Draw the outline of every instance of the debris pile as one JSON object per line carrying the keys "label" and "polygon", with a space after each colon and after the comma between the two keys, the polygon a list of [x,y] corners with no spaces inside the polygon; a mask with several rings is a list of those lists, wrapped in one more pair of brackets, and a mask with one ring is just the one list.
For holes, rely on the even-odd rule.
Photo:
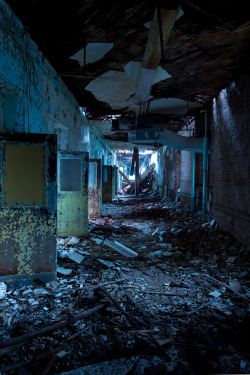
{"label": "debris pile", "polygon": [[[139,176],[139,195],[142,197],[148,196],[153,193],[157,193],[155,192],[158,191],[158,176],[155,170],[155,163],[153,163],[145,170],[143,174]],[[126,178],[125,182],[130,182],[125,184],[122,188],[118,189],[118,194],[123,196],[127,195],[131,195],[135,194],[135,182],[131,183],[123,173],[124,178],[125,176]]]}
{"label": "debris pile", "polygon": [[215,222],[204,223],[201,218],[195,217],[178,203],[155,199],[144,201],[133,199],[104,205],[103,218],[90,221],[89,238],[73,237],[58,239],[58,278],[45,284],[37,279],[27,286],[11,288],[1,284],[0,311],[0,374],[14,374],[24,372],[35,374],[73,374],[78,367],[81,374],[181,374],[250,373],[250,346],[249,342],[250,326],[250,268],[248,251],[232,237],[217,230]]}

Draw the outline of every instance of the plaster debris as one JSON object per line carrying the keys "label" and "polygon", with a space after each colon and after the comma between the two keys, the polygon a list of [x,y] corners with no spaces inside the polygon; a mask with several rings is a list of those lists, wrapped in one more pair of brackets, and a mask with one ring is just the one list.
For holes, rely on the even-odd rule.
{"label": "plaster debris", "polygon": [[215,290],[215,291],[209,293],[209,295],[214,297],[217,298],[221,296],[221,293],[219,291]]}
{"label": "plaster debris", "polygon": [[103,241],[103,239],[97,238],[93,238],[92,236],[91,240],[95,242],[97,244],[101,244]]}
{"label": "plaster debris", "polygon": [[113,262],[100,259],[97,259],[97,261],[103,265],[108,268],[116,268],[115,264]]}
{"label": "plaster debris", "polygon": [[36,289],[33,291],[34,295],[38,296],[43,295],[47,295],[49,294],[47,290],[45,289],[40,288]]}
{"label": "plaster debris", "polygon": [[69,259],[79,264],[81,263],[84,258],[84,256],[78,253],[74,252],[72,254],[71,252],[68,256]]}
{"label": "plaster debris", "polygon": [[7,285],[5,283],[1,282],[0,285],[0,299],[3,299],[5,297],[7,289]]}
{"label": "plaster debris", "polygon": [[107,240],[103,243],[107,245],[118,252],[127,257],[137,257],[138,255],[138,253],[125,246],[120,243],[116,241],[112,242],[108,240]]}
{"label": "plaster debris", "polygon": [[237,257],[231,257],[227,258],[226,262],[229,263],[234,263],[234,262],[236,258]]}
{"label": "plaster debris", "polygon": [[78,237],[72,236],[70,238],[69,236],[66,242],[67,245],[70,246],[78,244],[80,241]]}
{"label": "plaster debris", "polygon": [[72,271],[71,269],[67,269],[63,267],[57,267],[57,272],[60,274],[65,275],[69,275],[73,272]]}

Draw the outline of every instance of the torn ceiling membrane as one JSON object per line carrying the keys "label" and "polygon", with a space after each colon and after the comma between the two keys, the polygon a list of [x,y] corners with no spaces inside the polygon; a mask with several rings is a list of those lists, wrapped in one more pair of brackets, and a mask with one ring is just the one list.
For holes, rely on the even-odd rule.
{"label": "torn ceiling membrane", "polygon": [[[123,109],[127,108],[128,111],[138,111],[138,105],[134,104],[133,99],[135,93],[138,77],[141,67],[141,62],[132,61],[127,64],[124,67],[125,72],[119,71],[110,71],[106,72],[102,75],[90,82],[86,88],[86,90],[90,91],[95,96],[97,100],[108,103],[113,109]],[[153,80],[153,84],[154,84],[171,77],[166,71],[160,67],[156,69],[155,75]]]}
{"label": "torn ceiling membrane", "polygon": [[114,109],[119,109],[124,108],[132,104],[131,98],[135,91],[135,83],[131,80],[130,80],[125,72],[117,71],[107,71],[102,75],[92,81],[87,85],[86,90],[91,91],[94,96],[100,101],[108,103]]}
{"label": "torn ceiling membrane", "polygon": [[[141,62],[134,61],[130,61],[129,63],[124,66],[124,69],[130,79],[134,81],[136,85],[138,78],[140,71],[142,65]],[[172,77],[168,72],[159,66],[158,66],[155,72],[155,75],[153,79],[152,84],[155,84],[161,81]]]}
{"label": "torn ceiling membrane", "polygon": [[[85,64],[93,63],[101,59],[108,52],[114,47],[114,43],[88,43],[86,47],[86,60]],[[75,54],[74,55],[70,57],[70,59],[75,60],[77,60],[82,67],[84,64],[84,52],[85,48],[83,48]]]}

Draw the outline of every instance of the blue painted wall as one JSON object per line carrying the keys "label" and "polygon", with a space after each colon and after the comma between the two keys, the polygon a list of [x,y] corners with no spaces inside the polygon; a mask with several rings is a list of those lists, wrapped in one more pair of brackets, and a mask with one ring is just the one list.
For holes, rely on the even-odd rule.
{"label": "blue painted wall", "polygon": [[[30,37],[23,26],[4,1],[0,0],[0,131],[8,131],[34,133],[57,134],[58,138],[58,148],[67,151],[90,151],[90,156],[93,157],[94,149],[98,146],[103,148],[102,152],[106,158],[110,158],[110,150],[105,140],[101,138],[100,133],[95,129],[89,129],[89,122],[80,109],[78,103],[38,47]],[[92,134],[99,140],[93,145],[88,143],[95,140]]]}

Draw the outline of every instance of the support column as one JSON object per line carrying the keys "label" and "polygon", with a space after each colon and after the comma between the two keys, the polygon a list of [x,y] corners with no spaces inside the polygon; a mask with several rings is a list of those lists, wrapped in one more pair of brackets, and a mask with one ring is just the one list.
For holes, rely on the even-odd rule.
{"label": "support column", "polygon": [[134,149],[135,161],[135,195],[138,196],[139,194],[139,152],[138,148],[135,147]]}
{"label": "support column", "polygon": [[191,212],[194,212],[195,206],[195,167],[196,167],[195,163],[196,153],[194,152],[192,152],[192,180],[191,197]]}
{"label": "support column", "polygon": [[202,204],[202,208],[204,215],[206,212],[207,194],[207,180],[208,170],[207,165],[208,157],[207,159],[208,153],[208,146],[207,127],[207,111],[203,111],[205,112],[205,135],[203,139],[203,189]]}

